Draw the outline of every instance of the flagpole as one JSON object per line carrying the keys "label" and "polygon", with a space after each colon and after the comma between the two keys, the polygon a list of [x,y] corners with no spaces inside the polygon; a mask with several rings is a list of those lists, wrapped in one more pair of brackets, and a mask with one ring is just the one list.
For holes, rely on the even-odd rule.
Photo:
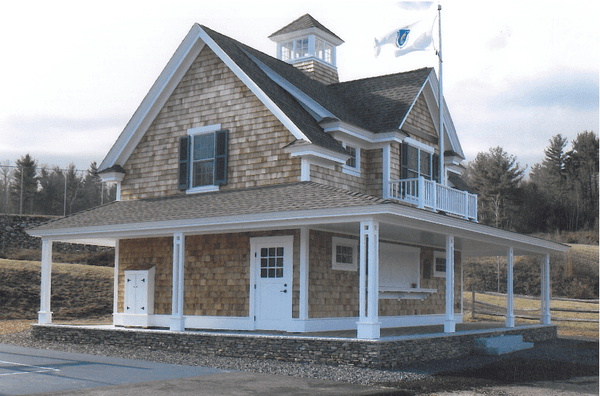
{"label": "flagpole", "polygon": [[440,183],[445,186],[446,182],[444,160],[444,136],[443,119],[444,121],[443,112],[443,96],[442,73],[443,62],[442,57],[442,40],[441,17],[441,4],[438,4],[438,12],[439,34],[439,48],[438,52],[439,62],[439,91],[438,95],[439,101],[439,137],[440,159]]}

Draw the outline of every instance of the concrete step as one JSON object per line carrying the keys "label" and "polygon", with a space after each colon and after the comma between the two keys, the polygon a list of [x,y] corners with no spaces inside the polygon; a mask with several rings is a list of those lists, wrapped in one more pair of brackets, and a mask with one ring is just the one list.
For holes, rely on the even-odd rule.
{"label": "concrete step", "polygon": [[475,339],[475,346],[474,350],[475,354],[488,355],[500,355],[520,350],[532,348],[534,344],[529,342],[523,342],[523,338],[522,335],[503,335],[503,336]]}

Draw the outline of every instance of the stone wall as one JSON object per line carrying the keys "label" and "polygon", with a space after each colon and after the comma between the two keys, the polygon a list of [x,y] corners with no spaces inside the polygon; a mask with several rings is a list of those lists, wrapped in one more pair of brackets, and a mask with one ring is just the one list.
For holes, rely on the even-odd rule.
{"label": "stone wall", "polygon": [[79,344],[96,344],[103,343],[138,348],[146,348],[196,354],[263,359],[275,359],[284,361],[334,365],[352,365],[360,367],[381,368],[392,368],[430,360],[437,360],[462,357],[473,353],[475,339],[509,335],[522,334],[525,342],[537,342],[557,337],[557,325],[536,325],[519,327],[512,329],[496,329],[484,331],[473,331],[448,334],[431,334],[418,338],[414,337],[372,340],[361,340],[353,338],[337,338],[214,333],[198,332],[171,332],[164,330],[139,330],[116,328],[107,328],[103,329],[72,326],[46,325],[33,324],[32,333],[35,338],[46,341]]}
{"label": "stone wall", "polygon": [[[25,257],[30,260],[31,254],[25,256],[21,255],[24,250],[33,251],[33,255],[39,255],[34,259],[41,260],[41,238],[33,237],[28,234],[25,230],[39,226],[47,222],[61,218],[57,216],[27,215],[8,215],[4,214],[0,216],[0,258],[21,259]],[[60,253],[63,255],[78,255],[82,256],[82,260],[87,260],[83,256],[88,255],[92,255],[103,252],[114,253],[114,248],[90,245],[74,244],[54,242],[53,245],[53,253]]]}

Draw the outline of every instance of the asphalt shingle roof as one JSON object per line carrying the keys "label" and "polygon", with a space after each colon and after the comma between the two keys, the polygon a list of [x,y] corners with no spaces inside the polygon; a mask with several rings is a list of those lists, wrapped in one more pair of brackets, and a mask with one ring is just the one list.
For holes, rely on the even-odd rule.
{"label": "asphalt shingle roof", "polygon": [[397,130],[418,96],[433,69],[425,68],[413,71],[326,85],[311,79],[301,71],[293,66],[203,26],[201,27],[230,57],[284,112],[303,132],[313,143],[338,152],[345,152],[342,146],[328,134],[323,129],[309,112],[288,92],[269,77],[251,57],[254,57],[334,115],[340,120],[376,133]]}
{"label": "asphalt shingle roof", "polygon": [[323,209],[345,208],[393,203],[392,201],[372,196],[310,182],[293,183],[198,194],[172,196],[161,198],[117,201],[50,222],[35,228],[35,231],[49,231],[78,228],[150,223],[166,221],[179,221],[229,216],[236,217],[253,214],[265,214],[290,211],[309,211]]}
{"label": "asphalt shingle roof", "polygon": [[344,41],[324,26],[310,15],[306,14],[299,18],[269,36],[269,38],[288,33],[299,31],[310,28],[315,27],[333,36],[342,41]]}

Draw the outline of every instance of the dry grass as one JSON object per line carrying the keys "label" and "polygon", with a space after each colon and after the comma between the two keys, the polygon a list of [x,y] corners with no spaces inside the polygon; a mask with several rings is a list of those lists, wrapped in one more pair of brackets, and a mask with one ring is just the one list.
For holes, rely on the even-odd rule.
{"label": "dry grass", "polygon": [[[599,334],[598,313],[556,311],[552,310],[556,308],[560,309],[575,310],[594,310],[598,312],[599,306],[598,302],[592,303],[577,302],[571,301],[551,300],[551,307],[552,323],[558,325],[558,331],[559,335],[568,336],[583,336],[599,339]],[[520,298],[516,297],[514,301],[515,315],[539,317],[541,304],[539,300]],[[502,317],[480,314],[476,313],[475,321],[471,319],[472,296],[472,292],[464,292],[465,321],[469,322],[476,321],[504,321]],[[506,296],[499,296],[477,293],[476,300],[487,304],[492,304],[499,307],[505,308],[503,309],[490,310],[506,313],[505,309],[507,302]],[[559,321],[554,319],[567,319],[570,318],[595,320],[597,322],[577,322]],[[534,324],[539,323],[539,319],[533,320],[518,318],[515,321],[525,324]]]}

